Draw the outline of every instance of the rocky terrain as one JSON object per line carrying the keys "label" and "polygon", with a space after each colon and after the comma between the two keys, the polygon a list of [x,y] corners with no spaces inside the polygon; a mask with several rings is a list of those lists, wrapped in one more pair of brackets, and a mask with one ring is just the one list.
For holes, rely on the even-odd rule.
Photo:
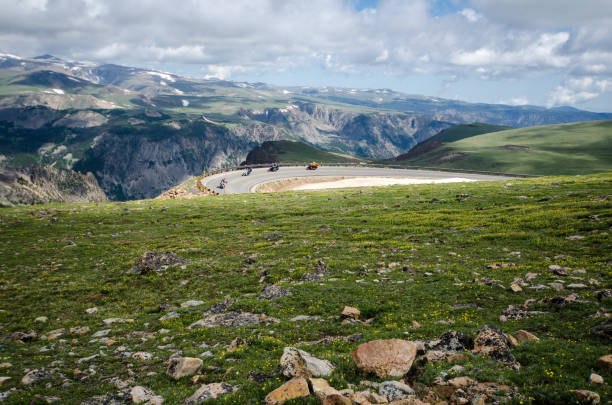
{"label": "rocky terrain", "polygon": [[5,206],[38,204],[54,202],[64,202],[68,203],[79,202],[100,202],[107,201],[107,198],[94,176],[90,172],[85,175],[67,170],[60,170],[50,167],[31,166],[23,169],[12,169],[0,168],[0,206]]}
{"label": "rocky terrain", "polygon": [[419,404],[605,404],[612,398],[610,241],[610,174],[455,184],[399,186],[383,189],[356,189],[331,192],[230,195],[217,197],[0,208],[0,359],[0,397],[6,404],[53,403],[89,405],[128,404]]}

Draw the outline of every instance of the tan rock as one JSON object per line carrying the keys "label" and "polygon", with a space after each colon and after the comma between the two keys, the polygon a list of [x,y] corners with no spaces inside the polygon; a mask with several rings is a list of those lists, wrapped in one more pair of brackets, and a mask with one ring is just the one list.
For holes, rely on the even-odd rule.
{"label": "tan rock", "polygon": [[477,382],[471,378],[463,376],[462,377],[458,377],[448,380],[448,384],[455,388],[462,388],[471,386],[476,384]]}
{"label": "tan rock", "polygon": [[412,321],[411,326],[412,329],[417,329],[421,327],[421,325],[416,321]]}
{"label": "tan rock", "polygon": [[337,390],[330,386],[326,379],[319,378],[311,378],[309,379],[312,391],[318,400],[322,401],[329,395],[334,394],[338,394]]}
{"label": "tan rock", "polygon": [[519,345],[519,341],[512,335],[511,334],[507,334],[506,336],[507,340],[509,346],[517,346]]}
{"label": "tan rock", "polygon": [[367,399],[361,392],[357,392],[351,396],[351,400],[353,404],[360,405],[371,405],[371,404]]}
{"label": "tan rock", "polygon": [[515,283],[510,285],[510,289],[514,292],[518,292],[522,291],[522,290],[521,286]]}
{"label": "tan rock", "polygon": [[344,318],[351,318],[356,320],[359,319],[360,313],[359,309],[353,307],[347,306],[345,306],[341,314]]}
{"label": "tan rock", "polygon": [[186,376],[190,376],[198,372],[202,368],[203,362],[201,359],[188,357],[180,357],[176,358],[170,359],[166,372],[166,374],[173,378],[178,380],[182,377]]}
{"label": "tan rock", "polygon": [[514,337],[520,342],[527,341],[539,341],[540,339],[536,336],[529,332],[524,330],[520,330],[514,333]]}
{"label": "tan rock", "polygon": [[368,401],[372,404],[387,404],[388,402],[387,398],[383,396],[373,392],[367,391],[360,392],[366,399]]}
{"label": "tan rock", "polygon": [[290,380],[278,388],[270,392],[265,398],[265,403],[268,405],[279,405],[289,400],[297,398],[306,397],[310,395],[308,384],[305,378],[297,377]]}
{"label": "tan rock", "polygon": [[11,380],[11,377],[3,376],[1,377],[0,378],[0,385],[1,385],[5,382]]}
{"label": "tan rock", "polygon": [[70,334],[81,335],[82,335],[89,332],[90,331],[90,327],[88,326],[76,326],[69,329]]}
{"label": "tan rock", "polygon": [[584,404],[595,405],[600,403],[600,396],[596,393],[591,391],[585,390],[575,390],[574,392],[580,402],[580,403]]}
{"label": "tan rock", "polygon": [[612,354],[611,354],[600,357],[597,361],[597,365],[599,368],[612,371]]}
{"label": "tan rock", "polygon": [[416,356],[417,347],[413,342],[397,339],[390,339],[386,340],[375,340],[358,346],[352,353],[352,357],[358,368],[364,371],[375,373],[378,377],[382,378],[390,376],[397,377],[403,376],[409,371]]}
{"label": "tan rock", "polygon": [[323,405],[352,405],[353,403],[349,398],[345,397],[338,393],[333,393],[328,395],[327,395],[322,402]]}

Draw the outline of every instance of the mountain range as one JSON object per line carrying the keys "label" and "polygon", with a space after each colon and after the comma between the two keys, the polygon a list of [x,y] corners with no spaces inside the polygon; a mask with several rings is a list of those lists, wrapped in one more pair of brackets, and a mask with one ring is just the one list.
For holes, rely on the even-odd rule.
{"label": "mountain range", "polygon": [[612,114],[588,112],[566,107],[549,109],[536,106],[516,106],[470,103],[433,97],[410,95],[386,89],[355,89],[332,87],[282,87],[264,84],[190,78],[158,71],[108,64],[68,61],[49,55],[30,58],[0,53],[0,164],[4,170],[21,170],[34,166],[51,166],[57,169],[91,173],[108,198],[118,200],[152,197],[207,168],[237,164],[244,161],[249,151],[266,141],[275,140],[301,141],[326,151],[370,158],[390,158],[405,153],[443,130],[459,124],[476,122],[515,127],[612,119]]}

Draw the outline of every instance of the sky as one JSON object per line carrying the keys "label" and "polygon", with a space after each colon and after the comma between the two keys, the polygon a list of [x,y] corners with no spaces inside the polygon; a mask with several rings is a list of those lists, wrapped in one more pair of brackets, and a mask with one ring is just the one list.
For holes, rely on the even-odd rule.
{"label": "sky", "polygon": [[48,54],[71,60],[110,63],[162,70],[194,77],[268,83],[283,86],[331,86],[357,88],[387,88],[407,93],[477,102],[518,105],[569,106],[593,111],[612,112],[612,0],[204,0],[0,0],[0,51],[25,56]]}

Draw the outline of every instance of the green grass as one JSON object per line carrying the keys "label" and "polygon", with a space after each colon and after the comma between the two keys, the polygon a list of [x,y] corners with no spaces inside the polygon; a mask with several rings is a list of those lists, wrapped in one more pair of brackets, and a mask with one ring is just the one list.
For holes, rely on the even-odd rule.
{"label": "green grass", "polygon": [[448,143],[472,137],[478,135],[512,129],[509,127],[479,123],[473,123],[471,124],[465,124],[459,125],[446,129],[428,140],[429,141],[434,141]]}
{"label": "green grass", "polygon": [[336,153],[322,151],[304,143],[288,141],[268,141],[251,151],[247,157],[246,164],[276,162],[310,162],[314,161],[324,163],[354,163],[367,161],[367,159]]}
{"label": "green grass", "polygon": [[[612,400],[612,373],[596,368],[596,359],[610,352],[610,341],[589,332],[603,318],[590,318],[600,307],[611,309],[611,300],[598,302],[594,291],[612,286],[609,257],[612,220],[612,173],[579,177],[556,177],[483,183],[406,186],[373,189],[227,196],[185,200],[148,200],[123,203],[52,205],[0,209],[0,322],[5,336],[17,331],[36,330],[40,338],[23,344],[5,338],[0,344],[0,362],[10,362],[13,366],[0,369],[0,375],[13,378],[2,384],[1,392],[13,389],[4,404],[43,403],[42,396],[59,396],[61,404],[79,404],[90,396],[116,391],[108,379],[133,377],[136,384],[150,387],[169,404],[180,404],[200,386],[185,378],[177,382],[164,375],[166,359],[178,349],[193,357],[204,351],[197,346],[206,341],[215,357],[204,360],[203,381],[241,384],[238,392],[215,403],[261,403],[266,394],[286,381],[280,374],[262,384],[247,379],[249,370],[275,374],[284,346],[296,345],[337,365],[330,384],[339,389],[376,377],[360,375],[349,354],[358,344],[342,342],[305,347],[299,342],[363,332],[363,342],[381,338],[434,339],[449,329],[472,333],[488,323],[510,333],[526,328],[542,340],[511,349],[523,367],[517,372],[486,359],[469,356],[463,374],[483,381],[498,381],[516,387],[525,403],[572,403],[571,389],[591,389],[601,394],[602,404]],[[576,293],[587,301],[562,308],[541,304],[535,307],[549,314],[516,321],[500,322],[499,313],[509,305],[571,293],[528,289],[514,294],[507,288],[514,279],[530,272],[540,273],[532,284],[545,284],[560,278],[547,269],[551,263],[587,271],[567,281],[586,283],[589,287]],[[281,319],[279,324],[234,328],[219,327],[192,331],[186,327],[201,317],[202,310],[228,296],[239,300],[232,308],[263,313]],[[184,267],[168,268],[165,273],[136,276],[125,274],[144,251],[171,251],[191,261]],[[267,283],[280,283],[294,294],[272,302],[255,299],[262,287],[258,281],[265,270]],[[159,304],[177,305],[191,299],[203,300],[205,305],[180,311],[180,319],[160,322]],[[318,258],[327,262],[331,274],[319,283],[298,283],[303,274],[312,270]],[[345,305],[356,306],[372,324],[341,325],[340,313]],[[51,330],[88,325],[92,331],[82,336],[65,335],[55,341],[42,340],[40,336]],[[19,382],[28,369],[43,368],[54,371],[51,379],[26,387]],[[440,362],[418,374],[413,385],[427,384],[451,366]],[[113,351],[121,345],[131,352],[143,350],[153,354],[153,360],[143,362],[124,358]],[[93,332],[108,328],[117,343],[109,347],[91,340]],[[224,349],[236,337],[249,338],[251,343],[232,353]],[[301,314],[322,316],[322,320],[293,323],[288,319]],[[134,318],[134,322],[103,326],[102,320],[110,317]],[[587,379],[592,371],[602,375],[606,382],[603,386],[590,386]],[[487,269],[488,263],[513,262],[516,266],[499,270]],[[506,287],[481,285],[471,281],[487,277]],[[481,307],[452,310],[450,306],[467,303]],[[266,234],[283,233],[282,240],[266,241]],[[78,359],[101,353],[105,355],[78,364]],[[87,316],[84,309],[97,306],[99,313]],[[408,328],[414,319],[423,326],[418,330]],[[48,323],[34,322],[38,316],[48,316]],[[454,321],[453,326],[438,323],[447,318]],[[582,235],[585,239],[567,240],[570,235]],[[601,286],[589,286],[591,278]],[[311,399],[296,403],[316,403]]]}
{"label": "green grass", "polygon": [[[401,162],[402,164],[504,172],[508,173],[544,175],[563,174],[571,175],[604,172],[612,170],[612,121],[596,121],[592,122],[532,127],[502,131],[459,139],[442,145],[430,151]],[[455,154],[454,159],[444,159]]]}

